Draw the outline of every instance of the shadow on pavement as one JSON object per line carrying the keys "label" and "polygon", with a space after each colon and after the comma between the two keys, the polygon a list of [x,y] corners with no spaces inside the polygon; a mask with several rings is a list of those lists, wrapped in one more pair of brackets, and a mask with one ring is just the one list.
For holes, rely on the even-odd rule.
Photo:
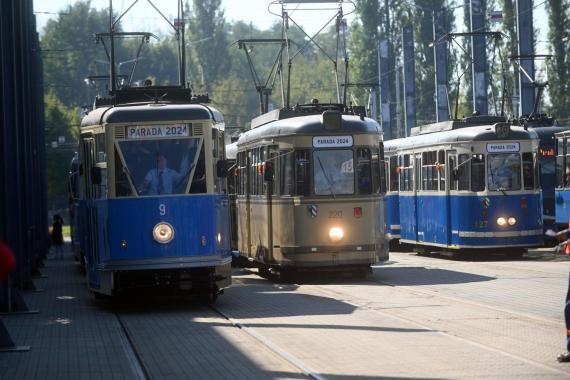
{"label": "shadow on pavement", "polygon": [[484,276],[468,273],[435,268],[417,267],[375,267],[373,270],[375,279],[396,285],[408,286],[419,285],[430,285],[457,284],[490,281],[497,279],[494,277]]}

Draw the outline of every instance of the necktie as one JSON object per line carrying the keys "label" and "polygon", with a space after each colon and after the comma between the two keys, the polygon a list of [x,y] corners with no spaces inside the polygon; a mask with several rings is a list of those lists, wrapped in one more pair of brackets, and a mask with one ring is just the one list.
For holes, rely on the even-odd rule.
{"label": "necktie", "polygon": [[160,171],[159,173],[159,177],[158,194],[163,194],[164,192],[164,186],[163,175],[163,171]]}

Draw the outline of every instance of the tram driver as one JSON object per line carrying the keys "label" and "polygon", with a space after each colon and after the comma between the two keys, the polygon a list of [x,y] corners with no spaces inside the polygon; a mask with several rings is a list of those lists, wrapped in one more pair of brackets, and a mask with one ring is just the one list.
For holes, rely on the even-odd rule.
{"label": "tram driver", "polygon": [[167,159],[160,151],[156,156],[156,167],[148,171],[145,177],[141,193],[148,195],[173,194],[173,186],[182,179],[183,175],[172,169],[168,168],[168,163]]}

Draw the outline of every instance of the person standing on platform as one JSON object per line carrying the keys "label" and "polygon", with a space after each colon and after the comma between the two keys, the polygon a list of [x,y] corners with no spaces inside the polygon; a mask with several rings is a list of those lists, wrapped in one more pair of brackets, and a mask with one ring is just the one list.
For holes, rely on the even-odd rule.
{"label": "person standing on platform", "polygon": [[51,236],[52,244],[55,248],[55,257],[63,259],[63,233],[62,229],[63,225],[63,220],[60,215],[57,214],[53,216],[53,220]]}

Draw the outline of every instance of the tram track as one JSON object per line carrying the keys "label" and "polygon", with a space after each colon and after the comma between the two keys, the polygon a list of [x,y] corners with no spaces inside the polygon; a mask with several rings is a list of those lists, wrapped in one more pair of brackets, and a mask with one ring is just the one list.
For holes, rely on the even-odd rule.
{"label": "tram track", "polygon": [[235,327],[239,329],[266,347],[274,353],[298,369],[310,379],[319,380],[325,380],[326,378],[313,369],[289,352],[288,352],[261,334],[257,333],[254,329],[234,319],[214,305],[209,305],[210,309],[232,324]]}
{"label": "tram track", "polygon": [[114,313],[121,328],[123,334],[119,336],[120,341],[128,360],[131,367],[134,375],[137,380],[151,380],[152,378],[142,359],[140,354],[137,349],[133,341],[131,334],[128,329],[125,323],[118,312],[116,310]]}
{"label": "tram track", "polygon": [[[506,356],[546,370],[552,371],[565,376],[570,374],[552,365],[546,364],[501,349],[475,340],[468,337],[459,335],[449,331],[443,331],[432,326],[428,323],[419,322],[415,319],[405,317],[399,314],[392,313],[367,306],[353,299],[352,295],[340,291],[327,288],[321,285],[308,285],[313,289],[320,291],[322,295],[336,298],[360,310],[364,310],[399,320],[403,322],[411,324],[419,328],[425,329],[433,332],[462,342],[470,345]],[[494,310],[512,314],[512,312],[499,310],[482,304],[474,303],[472,306],[486,307]],[[400,287],[400,285],[385,283],[378,281],[366,281],[369,283],[379,283],[394,287]],[[447,298],[436,292],[432,294],[443,298]],[[454,300],[462,302],[460,299]],[[553,321],[545,320],[549,322]]]}

